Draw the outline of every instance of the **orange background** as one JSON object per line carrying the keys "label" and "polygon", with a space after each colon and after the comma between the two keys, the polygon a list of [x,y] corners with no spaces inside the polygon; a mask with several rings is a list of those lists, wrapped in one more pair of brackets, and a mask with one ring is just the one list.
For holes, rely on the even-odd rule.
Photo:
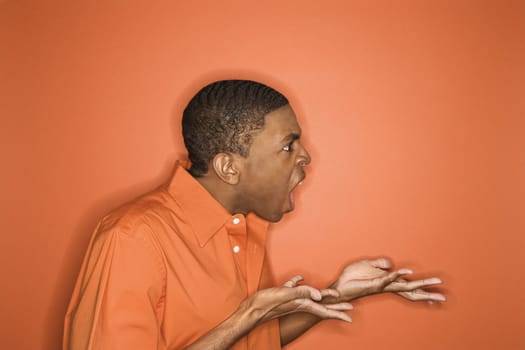
{"label": "orange background", "polygon": [[166,180],[174,160],[184,155],[179,125],[182,107],[200,86],[220,78],[249,78],[266,82],[287,94],[299,116],[313,161],[306,181],[298,194],[296,211],[273,228],[269,249],[279,282],[296,273],[304,273],[309,283],[322,287],[333,280],[344,263],[360,257],[386,255],[399,266],[413,267],[419,276],[439,275],[447,282],[441,289],[450,299],[445,305],[412,304],[392,295],[377,296],[356,302],[352,325],[326,321],[288,349],[417,349],[524,349],[525,289],[525,159],[525,6],[523,1],[185,1],[160,3],[151,1],[115,1],[99,4],[77,1],[13,1],[0,2],[1,205],[1,344],[4,349],[59,349],[61,340],[62,320],[92,229],[102,214]]}

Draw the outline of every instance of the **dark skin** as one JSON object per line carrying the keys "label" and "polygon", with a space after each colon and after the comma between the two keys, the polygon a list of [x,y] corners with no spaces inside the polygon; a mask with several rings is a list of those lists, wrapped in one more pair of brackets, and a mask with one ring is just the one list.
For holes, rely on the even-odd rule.
{"label": "dark skin", "polygon": [[[353,307],[347,302],[364,296],[386,292],[392,292],[412,301],[445,301],[443,294],[427,292],[424,288],[442,283],[438,277],[412,281],[408,281],[400,277],[413,273],[408,269],[391,270],[392,264],[387,258],[378,259],[357,261],[345,267],[337,280],[328,289],[318,290],[313,287],[299,284],[302,280],[302,276],[294,276],[282,286],[259,291],[242,302],[238,309],[222,323],[201,337],[186,349],[227,349],[257,326],[272,319],[279,319],[282,345],[288,344],[320,321],[326,319],[337,319],[352,322],[346,312]],[[301,130],[291,106],[286,105],[266,115],[264,128],[254,134],[248,157],[230,153],[219,153],[211,161],[206,175],[197,179],[230,213],[253,213],[271,222],[278,222],[286,212],[293,210],[293,190],[305,177],[304,167],[310,163],[310,156],[300,142]]]}
{"label": "dark skin", "polygon": [[310,163],[310,155],[300,143],[301,130],[296,120],[293,110],[287,105],[271,113],[266,116],[264,129],[256,134],[249,151],[249,156],[245,158],[237,154],[219,153],[214,157],[208,175],[197,179],[230,213],[239,213],[246,214],[253,212],[260,217],[272,222],[277,222],[282,218],[283,214],[293,209],[290,200],[290,195],[295,187],[304,179],[305,175],[304,167]]}

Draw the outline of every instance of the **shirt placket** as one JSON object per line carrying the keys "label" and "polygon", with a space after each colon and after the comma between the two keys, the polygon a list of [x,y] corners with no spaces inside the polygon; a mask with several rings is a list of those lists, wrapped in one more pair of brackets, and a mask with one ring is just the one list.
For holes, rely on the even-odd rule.
{"label": "shirt placket", "polygon": [[228,233],[230,244],[231,251],[233,255],[234,260],[237,267],[241,273],[245,281],[247,280],[247,270],[246,266],[247,262],[247,228],[245,216],[241,214],[235,214],[226,225],[226,229]]}

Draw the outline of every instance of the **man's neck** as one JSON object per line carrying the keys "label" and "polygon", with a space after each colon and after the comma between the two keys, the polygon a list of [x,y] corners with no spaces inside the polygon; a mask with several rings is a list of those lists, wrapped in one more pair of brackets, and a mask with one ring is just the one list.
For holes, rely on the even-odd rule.
{"label": "man's neck", "polygon": [[247,215],[236,204],[237,200],[237,196],[231,185],[225,183],[215,176],[209,174],[199,177],[193,177],[231,214],[237,214],[241,213]]}

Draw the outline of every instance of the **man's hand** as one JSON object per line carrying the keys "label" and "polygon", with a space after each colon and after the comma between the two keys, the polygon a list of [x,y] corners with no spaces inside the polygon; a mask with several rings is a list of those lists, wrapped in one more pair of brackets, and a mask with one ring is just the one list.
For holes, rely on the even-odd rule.
{"label": "man's hand", "polygon": [[[432,286],[443,283],[439,278],[431,278],[412,281],[408,281],[399,277],[413,273],[408,269],[402,269],[391,272],[388,271],[392,265],[389,259],[383,258],[378,259],[357,261],[347,266],[332,287],[338,290],[341,296],[338,300],[349,301],[363,296],[385,292],[394,292],[411,301],[445,301],[446,299],[442,294],[428,292],[421,288]],[[333,302],[331,297],[327,297],[327,302]]]}
{"label": "man's hand", "polygon": [[[352,310],[352,305],[346,302],[325,303],[324,297],[339,298],[339,292],[333,289],[319,290],[309,286],[297,284],[304,279],[300,276],[294,276],[282,286],[258,291],[242,303],[236,311],[220,324],[185,349],[188,350],[227,350],[236,342],[256,327],[270,320],[297,313],[306,313],[321,319],[336,319],[351,322],[350,318],[344,311]],[[319,303],[323,299],[323,304]]]}
{"label": "man's hand", "polygon": [[318,290],[312,287],[305,285],[298,285],[299,282],[303,280],[303,276],[294,276],[281,287],[266,289],[257,292],[242,304],[240,308],[245,308],[248,312],[256,321],[256,325],[294,313],[303,312],[316,316],[321,319],[339,319],[347,322],[351,322],[351,318],[344,312],[352,309],[352,305],[346,302],[324,303],[318,303],[326,297],[332,297],[337,300],[341,295],[334,289]]}

